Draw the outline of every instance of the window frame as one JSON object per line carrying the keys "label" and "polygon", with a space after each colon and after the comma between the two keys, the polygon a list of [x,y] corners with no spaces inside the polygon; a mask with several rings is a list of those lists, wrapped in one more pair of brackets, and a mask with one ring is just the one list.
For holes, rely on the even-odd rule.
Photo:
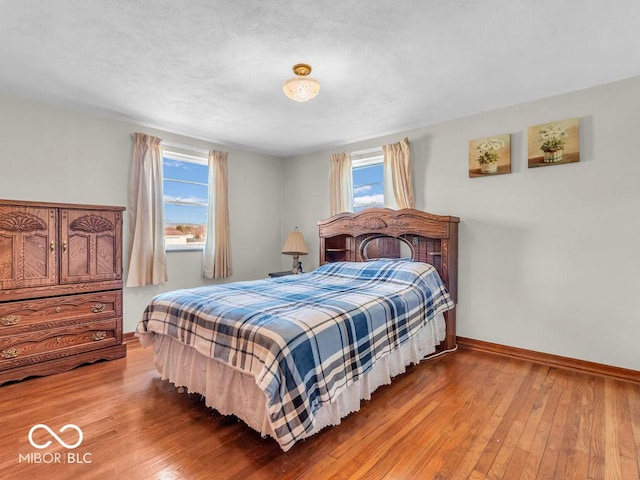
{"label": "window frame", "polygon": [[[166,243],[165,231],[167,227],[166,218],[166,203],[187,206],[196,206],[190,203],[170,202],[165,202],[164,184],[165,180],[181,183],[190,183],[205,186],[207,187],[207,202],[203,204],[198,204],[197,206],[206,206],[208,211],[208,202],[210,185],[199,182],[190,182],[185,180],[171,179],[166,179],[164,169],[162,173],[163,191],[163,232],[165,252],[196,251],[203,251],[205,243],[190,244],[181,244],[171,245]],[[198,164],[209,168],[208,161],[208,152],[193,149],[188,149],[196,154],[188,154],[182,153],[176,150],[184,150],[185,147],[163,146],[163,163],[167,159],[179,162]],[[207,224],[205,219],[205,231],[207,227]]]}

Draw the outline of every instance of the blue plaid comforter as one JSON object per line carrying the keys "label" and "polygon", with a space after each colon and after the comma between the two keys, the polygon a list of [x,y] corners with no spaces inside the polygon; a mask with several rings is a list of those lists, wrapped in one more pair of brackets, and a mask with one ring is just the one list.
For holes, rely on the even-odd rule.
{"label": "blue plaid comforter", "polygon": [[327,264],[307,274],[178,290],[158,295],[151,301],[137,327],[137,332],[167,335],[194,348],[200,353],[252,374],[268,399],[268,413],[279,444],[286,451],[313,426],[315,413],[320,406],[334,400],[338,394],[370,369],[375,362],[408,339],[437,313],[452,308],[453,303],[434,267],[424,263],[395,260],[380,260],[360,263],[343,262]]}

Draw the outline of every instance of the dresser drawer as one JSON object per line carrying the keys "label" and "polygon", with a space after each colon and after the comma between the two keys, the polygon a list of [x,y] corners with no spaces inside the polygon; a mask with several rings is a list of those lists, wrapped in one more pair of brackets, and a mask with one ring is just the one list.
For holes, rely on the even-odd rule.
{"label": "dresser drawer", "polygon": [[111,319],[37,331],[6,337],[0,337],[0,370],[31,364],[116,345],[121,342],[121,317]]}
{"label": "dresser drawer", "polygon": [[0,337],[7,335],[14,335],[42,329],[75,324],[79,321],[83,322],[122,316],[122,292],[118,290],[104,292],[81,294],[4,303],[0,304]]}

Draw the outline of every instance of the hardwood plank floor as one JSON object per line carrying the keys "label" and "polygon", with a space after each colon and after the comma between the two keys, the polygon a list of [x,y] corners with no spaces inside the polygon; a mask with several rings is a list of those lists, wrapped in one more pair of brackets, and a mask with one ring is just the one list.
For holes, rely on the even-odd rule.
{"label": "hardwood plank floor", "polygon": [[[640,384],[584,374],[485,353],[462,349],[453,354],[411,367],[391,385],[380,388],[359,412],[344,419],[340,426],[328,428],[284,454],[273,440],[265,439],[232,417],[225,417],[205,407],[197,395],[179,394],[173,386],[161,380],[153,367],[151,351],[131,342],[126,359],[89,365],[61,374],[0,386],[2,433],[0,437],[0,478],[23,479],[245,479],[509,479],[640,479]],[[50,446],[38,450],[29,441],[30,428],[43,423],[69,445],[80,439],[72,428],[61,431],[62,426],[75,423],[84,433],[81,445],[67,451],[45,428],[35,428],[31,439],[40,446],[51,440]]]}

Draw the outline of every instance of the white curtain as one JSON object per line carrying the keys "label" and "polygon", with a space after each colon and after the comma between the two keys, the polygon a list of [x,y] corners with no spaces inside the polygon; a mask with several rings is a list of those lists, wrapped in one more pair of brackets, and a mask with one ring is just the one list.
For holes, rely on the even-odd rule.
{"label": "white curtain", "polygon": [[160,145],[161,139],[140,133],[135,133],[132,166],[129,190],[130,247],[129,268],[126,287],[134,287],[167,283],[166,257],[164,243],[164,215],[163,200],[162,149]]}
{"label": "white curtain", "polygon": [[228,277],[232,275],[230,228],[228,209],[228,168],[227,164],[228,152],[210,150],[208,159],[209,171],[209,180],[208,213],[206,238],[203,256],[203,274],[204,278],[218,279]]}
{"label": "white curtain", "polygon": [[330,155],[329,191],[330,197],[330,217],[339,213],[353,211],[353,191],[352,168],[351,160],[348,153],[338,153]]}
{"label": "white curtain", "polygon": [[412,170],[409,143],[408,138],[404,138],[402,141],[394,144],[383,145],[384,163],[384,172],[383,176],[384,180],[385,202],[386,207],[395,209],[406,208],[415,208],[412,178]]}

